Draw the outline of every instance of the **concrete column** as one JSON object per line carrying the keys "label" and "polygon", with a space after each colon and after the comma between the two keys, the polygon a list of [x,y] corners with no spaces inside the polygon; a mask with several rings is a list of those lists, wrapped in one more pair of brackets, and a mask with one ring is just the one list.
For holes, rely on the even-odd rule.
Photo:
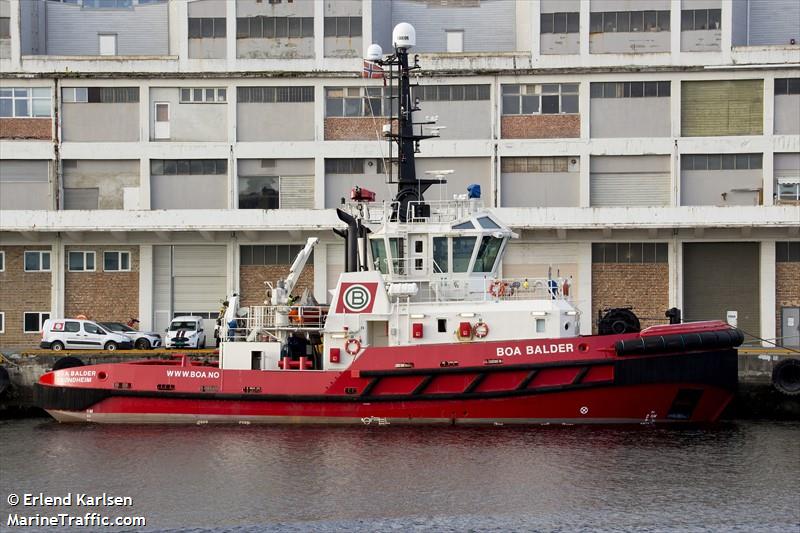
{"label": "concrete column", "polygon": [[678,277],[680,268],[680,261],[682,261],[681,252],[681,248],[676,238],[672,238],[668,243],[668,306],[680,308],[681,300],[681,292],[679,289]]}
{"label": "concrete column", "polygon": [[139,309],[138,318],[140,322],[139,327],[141,331],[152,331],[154,327],[153,318],[153,245],[139,245]]}
{"label": "concrete column", "polygon": [[[139,110],[140,132],[139,145],[142,153],[147,154],[146,147],[150,141],[149,123],[150,109],[149,82],[143,82],[140,87],[140,103]],[[139,203],[138,209],[145,210],[149,210],[151,205],[150,176],[150,165],[149,158],[146,156],[140,159]]]}
{"label": "concrete column", "polygon": [[[362,57],[367,57],[367,48],[374,42],[373,35],[372,14],[373,0],[362,0]],[[324,31],[323,33],[323,45],[324,43]]]}
{"label": "concrete column", "polygon": [[314,249],[313,263],[314,269],[314,297],[319,303],[328,302],[329,298],[327,283],[327,245],[321,241]]}
{"label": "concrete column", "polygon": [[314,108],[315,140],[320,141],[324,140],[325,101],[325,92],[324,81],[319,80],[317,85],[315,85]]}
{"label": "concrete column", "polygon": [[184,0],[176,3],[176,21],[170,25],[170,30],[176,30],[179,41],[178,45],[179,67],[179,71],[186,71],[188,66],[189,56],[188,21],[188,2]]}
{"label": "concrete column", "polygon": [[51,259],[50,263],[51,273],[51,317],[56,318],[64,317],[65,307],[65,250],[63,240],[60,235],[56,233],[51,246]]}
{"label": "concrete column", "polygon": [[683,311],[683,241],[676,236],[669,242],[668,248],[669,258],[668,266],[670,278],[669,283],[669,295],[670,307],[677,307]]}
{"label": "concrete column", "polygon": [[226,253],[227,260],[226,277],[227,297],[235,293],[239,294],[240,286],[239,274],[240,270],[240,249],[238,239],[235,233],[232,233],[226,245],[227,248]]}
{"label": "concrete column", "polygon": [[149,210],[151,205],[150,171],[150,166],[149,159],[145,158],[140,159],[140,192],[139,209],[144,210]]}
{"label": "concrete column", "polygon": [[[323,0],[314,0],[314,38],[315,64],[317,69],[322,69],[324,62],[324,8],[325,4]],[[363,19],[362,17],[362,29],[363,27]]]}
{"label": "concrete column", "polygon": [[[772,140],[774,132],[775,108],[774,82],[775,78],[774,73],[764,73],[763,104],[763,133],[764,137]],[[768,206],[774,205],[775,182],[774,175],[774,143],[770,142],[767,147],[763,152],[762,161],[762,183],[763,205]]]}
{"label": "concrete column", "polygon": [[579,161],[580,165],[579,172],[579,207],[590,207],[590,147],[589,143],[585,143],[581,149],[579,155]]}
{"label": "concrete column", "polygon": [[[325,170],[324,157],[320,155],[314,157],[314,205],[315,209],[323,209],[325,206]],[[315,249],[315,254],[317,253]]]}
{"label": "concrete column", "polygon": [[[229,70],[235,70],[237,61],[236,46],[236,2],[232,2],[228,1],[226,5],[226,63]],[[229,102],[230,100],[230,91],[229,93]]]}
{"label": "concrete column", "polygon": [[[760,292],[760,336],[766,339],[774,340],[776,336],[776,276],[775,253],[775,240],[765,240],[760,242],[760,278],[759,282]],[[772,344],[762,341],[762,346],[767,347],[773,346]]]}
{"label": "concrete column", "polygon": [[584,58],[588,58],[590,53],[589,38],[590,16],[590,2],[586,1],[582,1],[580,4],[580,13],[579,17],[580,29],[579,39],[580,51],[580,56]]}
{"label": "concrete column", "polygon": [[582,80],[579,85],[579,92],[580,130],[581,128],[580,137],[581,139],[587,141],[590,139],[590,111],[591,107],[590,84],[589,80]]}
{"label": "concrete column", "polygon": [[541,41],[540,37],[541,9],[541,4],[538,2],[530,2],[530,25],[531,29],[530,33],[532,62],[533,65],[537,65],[540,59],[541,52],[540,47]]}
{"label": "concrete column", "polygon": [[722,1],[721,6],[721,63],[729,66],[732,62],[732,54],[733,6],[734,2],[730,1]]}
{"label": "concrete column", "polygon": [[682,0],[671,0],[670,7],[670,41],[671,63],[674,65],[681,64],[681,10]]}
{"label": "concrete column", "polygon": [[594,317],[592,313],[592,242],[579,243],[578,262],[578,290],[579,300],[575,302],[581,317],[580,333],[586,335],[592,334],[592,324]]}
{"label": "concrete column", "polygon": [[10,7],[10,55],[11,69],[14,71],[21,71],[21,37],[20,14],[20,0],[11,0]]}

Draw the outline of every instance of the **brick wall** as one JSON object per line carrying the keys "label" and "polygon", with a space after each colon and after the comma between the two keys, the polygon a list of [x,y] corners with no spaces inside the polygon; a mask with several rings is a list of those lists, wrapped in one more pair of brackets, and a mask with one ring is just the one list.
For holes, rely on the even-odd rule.
{"label": "brick wall", "polygon": [[667,323],[663,313],[669,308],[669,276],[667,263],[650,263],[638,264],[616,263],[594,263],[592,267],[592,315],[593,331],[597,332],[596,321],[600,308],[633,306],[633,311],[639,318],[643,329],[652,325]]}
{"label": "brick wall", "polygon": [[52,118],[2,118],[0,121],[0,138],[9,139],[35,139],[50,140],[52,137]]}
{"label": "brick wall", "polygon": [[800,307],[800,262],[776,262],[776,337],[781,336],[781,307]]}
{"label": "brick wall", "polygon": [[5,252],[5,266],[4,271],[0,272],[0,311],[4,313],[4,333],[0,333],[0,348],[30,348],[37,347],[41,337],[39,333],[23,334],[24,318],[24,312],[49,312],[51,308],[51,272],[24,272],[24,251],[50,250],[49,246],[31,246],[0,246],[0,251]]}
{"label": "brick wall", "polygon": [[[138,246],[111,246],[79,245],[66,247],[65,256],[64,278],[65,282],[64,303],[65,317],[74,317],[82,314],[93,320],[100,321],[117,321],[126,322],[132,318],[139,318],[139,263]],[[103,251],[129,251],[131,255],[131,272],[104,272],[103,267]],[[95,251],[95,272],[69,272],[67,264],[69,251]]]}
{"label": "brick wall", "polygon": [[370,140],[383,139],[382,129],[389,119],[386,117],[326,117],[324,123],[324,136],[325,140]]}
{"label": "brick wall", "polygon": [[513,139],[575,138],[580,137],[580,115],[574,114],[557,115],[553,114],[543,115],[506,115],[501,117],[501,138]]}
{"label": "brick wall", "polygon": [[[269,280],[274,286],[277,280],[284,278],[288,275],[290,265],[242,265],[240,269],[240,306],[264,305],[266,292],[264,282]],[[313,292],[314,272],[314,266],[308,263],[302,272],[293,292],[294,295],[301,295],[306,287]]]}

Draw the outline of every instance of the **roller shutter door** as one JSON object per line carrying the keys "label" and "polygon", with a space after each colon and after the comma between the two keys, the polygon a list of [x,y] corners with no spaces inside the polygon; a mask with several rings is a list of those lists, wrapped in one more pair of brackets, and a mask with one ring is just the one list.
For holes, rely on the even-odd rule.
{"label": "roller shutter door", "polygon": [[314,208],[314,176],[290,176],[286,177],[282,176],[280,179],[280,207],[284,209],[297,208]]}
{"label": "roller shutter door", "polygon": [[217,312],[226,296],[226,274],[227,258],[225,246],[173,246],[173,273],[174,313]]}
{"label": "roller shutter door", "polygon": [[686,243],[683,247],[683,297],[684,305],[683,314],[686,321],[719,319],[725,321],[727,310],[734,310],[738,312],[738,325],[742,330],[755,335],[760,335],[759,255],[759,244],[750,242],[737,242],[733,243]]}
{"label": "roller shutter door", "polygon": [[681,132],[682,136],[760,135],[763,129],[763,80],[738,80],[734,81],[703,81],[681,82]]}
{"label": "roller shutter door", "polygon": [[345,261],[344,256],[344,244],[329,244],[327,247],[327,268],[326,272],[327,280],[327,288],[329,292],[327,300],[330,301],[330,291],[335,289],[338,283],[339,278],[342,272],[344,272]]}

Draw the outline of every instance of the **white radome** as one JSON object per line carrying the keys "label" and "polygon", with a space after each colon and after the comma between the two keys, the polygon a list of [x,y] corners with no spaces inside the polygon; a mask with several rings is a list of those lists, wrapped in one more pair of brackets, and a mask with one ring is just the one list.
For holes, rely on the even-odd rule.
{"label": "white radome", "polygon": [[367,50],[367,55],[366,59],[371,61],[375,61],[381,59],[383,55],[383,52],[381,46],[377,44],[371,44]]}
{"label": "white radome", "polygon": [[414,27],[408,23],[403,22],[396,25],[392,34],[392,40],[394,48],[401,48],[406,49],[414,47],[416,44],[416,33]]}

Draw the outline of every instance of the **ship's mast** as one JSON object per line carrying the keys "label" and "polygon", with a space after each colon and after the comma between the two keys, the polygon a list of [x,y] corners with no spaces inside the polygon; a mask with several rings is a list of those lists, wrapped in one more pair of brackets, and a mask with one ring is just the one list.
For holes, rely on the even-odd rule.
{"label": "ship's mast", "polygon": [[[409,49],[416,45],[415,29],[409,23],[400,23],[394,29],[392,37],[395,53],[383,58],[379,45],[370,45],[367,58],[382,66],[388,66],[390,79],[396,79],[398,83],[398,94],[389,97],[397,100],[397,105],[390,106],[390,127],[383,134],[397,145],[397,180],[391,183],[397,183],[397,192],[394,199],[398,204],[397,218],[402,221],[407,220],[409,202],[416,202],[413,216],[426,216],[427,206],[423,204],[425,191],[433,184],[441,184],[442,180],[419,179],[416,172],[415,155],[419,150],[419,141],[439,135],[423,135],[421,125],[434,122],[413,123],[413,113],[418,110],[418,100],[411,100],[411,72],[420,69],[417,56],[413,56],[413,66],[409,62]],[[419,133],[415,133],[414,126],[420,126]]]}

